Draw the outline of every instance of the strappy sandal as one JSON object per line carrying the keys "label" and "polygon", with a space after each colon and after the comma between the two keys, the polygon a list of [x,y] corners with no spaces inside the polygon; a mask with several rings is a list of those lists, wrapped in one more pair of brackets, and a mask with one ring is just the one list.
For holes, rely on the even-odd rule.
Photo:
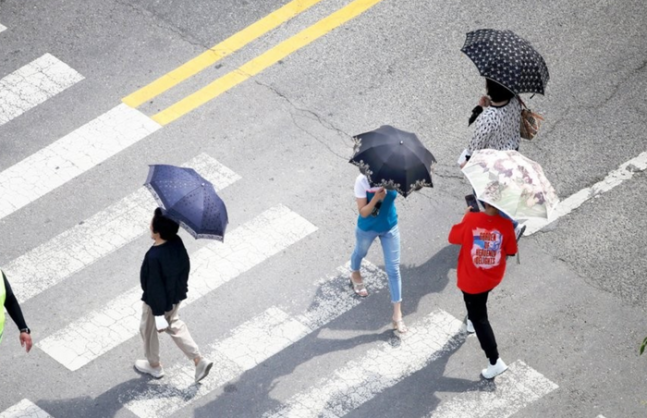
{"label": "strappy sandal", "polygon": [[351,275],[350,282],[350,286],[352,287],[355,294],[360,297],[366,297],[368,296],[368,292],[364,283],[363,282],[359,283],[354,282]]}
{"label": "strappy sandal", "polygon": [[406,333],[408,329],[407,328],[405,324],[403,319],[399,319],[401,320],[392,320],[392,325],[394,330],[402,334]]}

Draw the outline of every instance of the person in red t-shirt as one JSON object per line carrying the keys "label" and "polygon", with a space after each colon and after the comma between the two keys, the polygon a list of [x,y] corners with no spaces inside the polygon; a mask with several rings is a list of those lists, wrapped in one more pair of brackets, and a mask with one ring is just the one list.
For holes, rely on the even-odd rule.
{"label": "person in red t-shirt", "polygon": [[517,254],[517,243],[512,222],[500,215],[498,209],[483,202],[485,208],[485,212],[474,212],[468,207],[462,221],[452,227],[448,239],[451,244],[461,245],[458,259],[457,274],[458,280],[457,285],[463,293],[468,314],[467,325],[468,332],[475,332],[482,348],[489,360],[488,368],[482,370],[482,375],[487,379],[491,379],[507,370],[506,364],[500,359],[494,334],[488,319],[487,308],[487,300],[489,292],[501,282],[505,271],[506,257]]}

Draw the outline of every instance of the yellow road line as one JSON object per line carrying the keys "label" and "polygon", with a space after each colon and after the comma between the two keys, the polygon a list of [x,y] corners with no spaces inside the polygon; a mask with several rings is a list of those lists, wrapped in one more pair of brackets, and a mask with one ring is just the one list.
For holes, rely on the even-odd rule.
{"label": "yellow road line", "polygon": [[316,23],[257,57],[249,61],[237,69],[223,76],[201,89],[154,115],[152,119],[162,125],[172,122],[191,111],[206,103],[244,81],[259,73],[297,50],[307,45],[346,22],[356,17],[383,0],[356,0]]}
{"label": "yellow road line", "polygon": [[217,62],[221,59],[235,52],[249,43],[308,9],[323,0],[294,0],[289,3],[223,41],[201,54],[142,88],[122,99],[122,102],[134,108],[155,97]]}

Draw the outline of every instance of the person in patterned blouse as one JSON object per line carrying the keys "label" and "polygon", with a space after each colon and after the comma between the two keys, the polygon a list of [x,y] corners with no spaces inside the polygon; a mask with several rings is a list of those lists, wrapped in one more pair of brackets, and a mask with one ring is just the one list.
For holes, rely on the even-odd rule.
{"label": "person in patterned blouse", "polygon": [[[470,119],[470,124],[475,121],[475,129],[471,140],[468,145],[465,162],[461,164],[461,169],[474,152],[481,149],[510,150],[519,151],[521,115],[521,103],[514,93],[495,81],[486,78],[486,89],[488,96],[482,96]],[[520,227],[516,220],[512,219],[517,239],[524,233],[525,226]]]}

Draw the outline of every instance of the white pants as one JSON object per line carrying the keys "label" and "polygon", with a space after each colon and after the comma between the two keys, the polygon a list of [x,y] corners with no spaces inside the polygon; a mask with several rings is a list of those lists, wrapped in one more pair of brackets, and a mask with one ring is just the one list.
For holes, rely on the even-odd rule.
{"label": "white pants", "polygon": [[[174,305],[172,310],[164,313],[169,326],[165,332],[170,335],[175,343],[190,360],[200,357],[199,348],[191,336],[185,323],[179,319],[179,314],[180,303]],[[160,355],[158,332],[156,328],[155,319],[151,309],[146,303],[143,303],[142,315],[140,327],[140,332],[143,340],[145,356],[151,365],[156,365],[160,363]]]}

